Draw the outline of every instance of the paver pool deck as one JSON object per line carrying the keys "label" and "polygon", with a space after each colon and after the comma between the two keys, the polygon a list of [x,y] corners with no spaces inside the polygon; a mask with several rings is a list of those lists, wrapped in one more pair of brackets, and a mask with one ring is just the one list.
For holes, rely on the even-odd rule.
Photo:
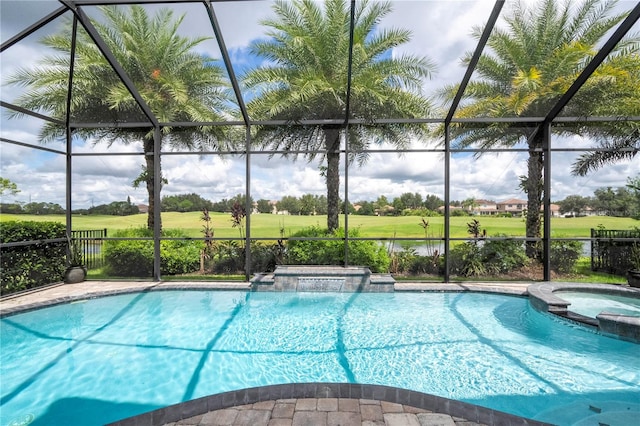
{"label": "paver pool deck", "polygon": [[[118,426],[141,425],[163,425],[167,426],[190,425],[206,426],[219,425],[276,426],[462,426],[489,425],[544,425],[542,423],[439,397],[395,388],[354,384],[322,384],[316,383],[269,386],[215,395],[175,405],[114,423]],[[96,297],[134,292],[188,289],[250,291],[250,282],[214,282],[88,281],[76,284],[58,284],[36,290],[3,297],[0,301],[0,312],[2,316],[56,304]],[[395,283],[395,291],[432,292],[449,291],[473,291],[521,295],[526,295],[529,283]],[[175,421],[177,411],[180,419]]]}

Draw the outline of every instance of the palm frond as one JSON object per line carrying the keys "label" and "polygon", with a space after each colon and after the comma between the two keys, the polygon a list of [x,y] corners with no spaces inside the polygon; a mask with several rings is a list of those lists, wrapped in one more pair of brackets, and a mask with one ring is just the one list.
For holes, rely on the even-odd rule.
{"label": "palm frond", "polygon": [[597,147],[599,150],[589,152],[582,154],[572,166],[571,173],[577,176],[584,176],[603,167],[604,165],[634,158],[640,151],[640,126],[626,135],[614,137],[608,137],[607,139],[601,138],[597,141]]}

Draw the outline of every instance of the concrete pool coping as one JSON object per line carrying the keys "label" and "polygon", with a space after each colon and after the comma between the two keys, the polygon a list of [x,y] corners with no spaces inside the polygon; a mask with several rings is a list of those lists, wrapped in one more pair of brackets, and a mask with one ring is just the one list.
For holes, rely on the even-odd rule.
{"label": "concrete pool coping", "polygon": [[640,289],[620,285],[568,283],[556,282],[545,282],[530,285],[528,289],[530,303],[539,311],[551,313],[558,316],[596,329],[603,334],[640,344],[640,317],[624,315],[603,311],[594,318],[585,316],[570,310],[570,302],[562,298],[562,292],[568,292],[572,291],[589,293],[626,296],[640,299]]}
{"label": "concrete pool coping", "polygon": [[[140,425],[151,426],[198,425],[219,424],[220,416],[235,413],[236,418],[227,424],[237,424],[236,417],[254,415],[269,416],[265,422],[251,421],[253,426],[306,425],[328,426],[337,420],[342,426],[369,425],[447,425],[452,426],[507,425],[544,425],[548,424],[479,406],[423,393],[385,386],[341,383],[297,383],[293,384],[267,386],[217,394],[173,405],[115,422],[119,426]],[[220,290],[251,291],[251,282],[207,282],[173,281],[161,282],[139,281],[85,281],[77,284],[57,284],[0,298],[0,317],[6,316],[54,305],[100,297],[144,291],[194,290]],[[529,283],[480,282],[476,283],[400,283],[395,283],[395,292],[479,292],[526,296]],[[343,412],[339,405],[328,406],[334,401],[349,400],[372,411],[371,406],[379,405],[383,416],[381,421],[369,421],[351,411]],[[289,418],[271,418],[276,404],[294,404],[294,410]],[[311,400],[321,401],[330,408],[323,410],[309,410],[308,405]],[[313,417],[319,421],[309,422]]]}
{"label": "concrete pool coping", "polygon": [[[162,281],[158,282],[144,281],[88,281],[72,284],[59,283],[31,290],[0,297],[0,317],[53,305],[91,298],[145,291],[181,290],[220,290],[251,291],[251,282],[234,281]],[[532,284],[526,282],[516,283],[488,282],[464,283],[395,282],[395,292],[464,292],[468,291],[505,294],[519,296],[528,296],[527,287]]]}

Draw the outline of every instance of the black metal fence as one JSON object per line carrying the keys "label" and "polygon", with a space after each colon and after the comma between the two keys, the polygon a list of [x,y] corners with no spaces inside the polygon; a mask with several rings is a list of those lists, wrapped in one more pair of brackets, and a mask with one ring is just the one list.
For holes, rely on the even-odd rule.
{"label": "black metal fence", "polygon": [[631,249],[634,244],[640,244],[640,230],[619,230],[597,229],[591,229],[591,267],[593,271],[599,271],[611,273],[619,275],[625,275],[628,270],[631,269]]}
{"label": "black metal fence", "polygon": [[103,239],[107,237],[107,229],[91,230],[78,230],[72,231],[72,238],[75,243],[80,245],[84,264],[89,269],[99,268],[104,265],[103,248]]}

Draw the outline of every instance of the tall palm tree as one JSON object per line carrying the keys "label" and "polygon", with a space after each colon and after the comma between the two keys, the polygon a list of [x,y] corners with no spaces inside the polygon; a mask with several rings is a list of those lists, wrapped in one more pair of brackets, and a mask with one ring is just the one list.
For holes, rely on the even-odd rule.
{"label": "tall palm tree", "polygon": [[[562,4],[555,0],[543,0],[536,5],[518,1],[504,19],[506,27],[494,29],[476,68],[477,77],[470,82],[464,94],[464,102],[458,112],[460,117],[543,117],[566,91],[597,52],[597,46],[609,31],[627,15],[613,13],[616,1],[587,0],[580,2],[566,1]],[[602,105],[617,103],[618,110],[632,112],[634,103],[637,116],[638,84],[637,73],[639,44],[637,38],[620,42],[615,50],[596,71],[565,108],[564,113],[574,116],[604,115]],[[528,198],[526,222],[526,237],[539,239],[541,225],[540,210],[543,193],[543,154],[543,131],[530,138],[531,129],[521,125],[495,124],[482,128],[451,126],[453,144],[462,148],[476,144],[481,149],[512,146],[520,142],[528,141],[528,174],[522,184]],[[582,126],[569,125],[553,128],[557,133],[597,136],[605,140],[620,133],[622,128],[615,125]],[[443,96],[451,100],[458,89],[455,85],[443,89]],[[528,242],[526,251],[533,257],[539,254],[536,243]],[[478,27],[473,33],[478,39],[482,33]],[[472,54],[467,54],[463,62],[469,63]],[[609,98],[614,92],[618,100]]]}
{"label": "tall palm tree", "polygon": [[[222,68],[212,60],[192,51],[207,38],[186,38],[177,33],[185,15],[175,18],[171,10],[163,8],[150,17],[143,7],[134,5],[127,8],[101,7],[103,18],[92,22],[110,50],[131,79],[143,99],[160,122],[202,122],[221,121],[228,110],[229,98]],[[106,123],[147,121],[141,109],[87,33],[78,29],[70,113],[72,121]],[[44,56],[34,68],[19,70],[7,80],[9,84],[25,86],[28,90],[14,102],[31,111],[40,111],[62,120],[66,115],[66,102],[71,56],[72,27],[68,21],[60,32],[40,39],[42,44],[54,50],[55,54]],[[224,131],[219,127],[195,128],[175,128],[167,126],[162,128],[163,148],[214,149],[227,143]],[[142,142],[144,153],[152,153],[154,149],[153,130],[143,129],[102,128],[98,129],[78,129],[75,135],[84,138],[94,137],[111,145],[116,139],[128,143]],[[154,178],[154,155],[145,155],[145,164],[137,182],[146,184],[149,200],[148,228],[154,228],[154,186],[163,180]],[[65,128],[48,122],[41,131],[41,141],[46,142],[65,135]]]}
{"label": "tall palm tree", "polygon": [[371,144],[386,141],[401,147],[407,146],[414,137],[425,135],[426,127],[418,125],[379,124],[346,126],[333,124],[295,125],[298,121],[330,118],[345,119],[348,102],[350,106],[349,117],[371,121],[380,118],[413,118],[427,116],[432,105],[420,92],[422,80],[429,76],[434,67],[427,59],[408,55],[393,58],[390,54],[392,49],[410,40],[411,32],[401,29],[375,30],[379,23],[392,9],[389,2],[373,3],[366,1],[358,2],[354,14],[352,81],[349,102],[347,98],[348,66],[350,34],[350,8],[345,0],[326,0],[323,7],[311,0],[278,1],[272,6],[277,17],[261,22],[268,27],[268,39],[254,42],[251,46],[252,52],[267,59],[269,63],[249,71],[244,77],[244,83],[248,88],[256,90],[257,96],[248,103],[248,109],[253,119],[264,120],[286,120],[292,124],[288,126],[260,126],[254,139],[263,146],[278,150],[307,151],[303,154],[310,162],[318,157],[327,164],[320,168],[326,179],[327,189],[328,229],[333,230],[339,227],[339,171],[341,142],[348,138],[351,154],[349,160],[364,163],[368,157],[361,151]]}

